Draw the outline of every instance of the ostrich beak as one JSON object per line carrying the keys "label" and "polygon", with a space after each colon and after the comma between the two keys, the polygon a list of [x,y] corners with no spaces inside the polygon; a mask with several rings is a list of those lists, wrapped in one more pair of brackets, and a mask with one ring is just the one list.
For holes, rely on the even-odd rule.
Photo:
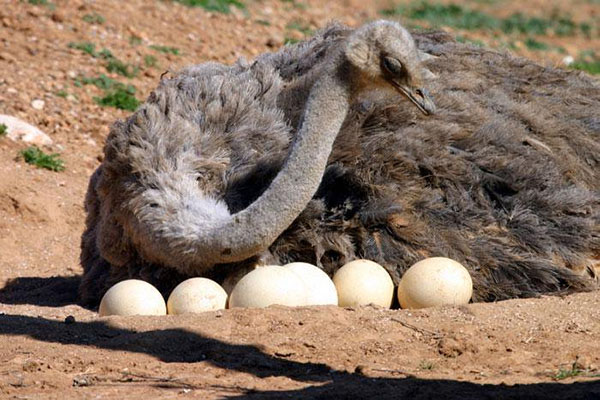
{"label": "ostrich beak", "polygon": [[436,107],[429,93],[426,89],[422,88],[414,88],[394,82],[396,89],[406,96],[410,101],[412,101],[423,114],[428,115],[434,114],[436,110]]}

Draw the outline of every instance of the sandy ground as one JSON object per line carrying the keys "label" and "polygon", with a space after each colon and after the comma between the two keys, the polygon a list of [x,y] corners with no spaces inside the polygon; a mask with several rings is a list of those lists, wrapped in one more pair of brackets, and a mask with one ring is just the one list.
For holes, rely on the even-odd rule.
{"label": "sandy ground", "polygon": [[[378,10],[391,4],[385,1],[247,1],[248,9],[227,15],[186,8],[168,1],[106,1],[58,0],[51,5],[31,5],[28,1],[0,0],[0,113],[20,117],[46,131],[55,143],[44,150],[61,154],[67,169],[60,173],[34,168],[16,157],[25,144],[0,138],[0,398],[30,399],[111,398],[332,398],[434,398],[600,398],[600,292],[575,295],[431,309],[418,311],[325,307],[291,309],[277,306],[262,310],[229,310],[193,316],[102,318],[77,304],[79,242],[84,222],[83,199],[90,174],[101,163],[103,143],[112,122],[130,112],[98,106],[93,99],[103,91],[92,85],[75,86],[77,78],[102,75],[136,86],[138,99],[142,99],[157,85],[161,73],[208,60],[231,62],[241,56],[249,58],[281,46],[286,38],[301,39],[303,35],[294,25],[314,29],[334,18],[353,25],[378,17]],[[600,15],[596,1],[534,1],[530,2],[504,1],[488,6],[502,16],[517,11],[536,13],[544,6],[567,9],[576,20]],[[104,61],[69,47],[69,42],[94,42],[97,50],[108,48],[116,57],[141,69],[132,79],[105,72]],[[545,37],[575,56],[580,49],[600,49],[600,39]],[[537,53],[523,49],[519,52],[547,64],[557,64],[565,54]],[[179,48],[179,55],[153,50],[150,44]],[[85,22],[84,16],[100,14],[105,20],[102,24]],[[467,33],[475,38],[495,40],[490,32]],[[44,100],[42,110],[32,107],[33,100]],[[145,65],[146,56],[156,57],[155,66]]]}

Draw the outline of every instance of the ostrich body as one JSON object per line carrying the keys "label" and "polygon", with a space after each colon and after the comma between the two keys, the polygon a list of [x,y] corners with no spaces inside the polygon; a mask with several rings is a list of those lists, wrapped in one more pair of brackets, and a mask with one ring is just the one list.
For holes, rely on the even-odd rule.
{"label": "ostrich body", "polygon": [[[312,262],[330,273],[354,258],[369,258],[383,264],[397,283],[404,269],[426,256],[448,256],[466,264],[474,278],[474,300],[490,300],[593,288],[594,265],[600,252],[599,203],[600,122],[592,109],[600,104],[600,88],[591,80],[571,73],[539,67],[531,62],[457,44],[440,34],[416,36],[420,48],[439,57],[425,62],[438,77],[433,81],[412,38],[399,24],[381,21],[354,30],[333,25],[308,42],[260,57],[251,65],[241,62],[231,67],[211,63],[189,68],[161,85],[132,117],[113,126],[105,148],[105,159],[91,179],[86,201],[87,227],[82,240],[83,279],[80,291],[84,302],[97,303],[104,291],[119,280],[135,277],[150,281],[166,294],[181,280],[196,275],[218,279],[260,260],[281,263],[296,261]],[[435,107],[422,86],[425,79],[441,112],[428,117]],[[566,99],[559,98],[557,88],[572,91]],[[516,67],[534,77],[527,82]],[[536,89],[538,80],[547,84]]]}

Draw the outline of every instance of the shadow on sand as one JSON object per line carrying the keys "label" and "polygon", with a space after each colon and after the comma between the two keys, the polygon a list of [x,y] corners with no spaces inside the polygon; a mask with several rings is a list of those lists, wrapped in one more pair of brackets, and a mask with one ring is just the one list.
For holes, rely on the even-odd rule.
{"label": "shadow on sand", "polygon": [[272,356],[263,352],[254,346],[229,344],[212,338],[203,337],[195,333],[180,329],[169,329],[141,332],[108,326],[104,321],[66,323],[42,318],[5,314],[0,316],[0,335],[24,335],[43,342],[79,345],[107,349],[149,354],[164,362],[189,363],[207,361],[218,367],[251,374],[260,378],[275,376],[284,376],[297,381],[315,384],[305,388],[286,391],[249,391],[241,395],[232,395],[232,398],[260,399],[265,398],[375,398],[380,399],[395,398],[425,399],[429,398],[460,399],[471,398],[508,399],[600,399],[600,381],[596,380],[569,384],[547,383],[508,386],[504,385],[485,385],[447,380],[425,380],[414,377],[404,378],[371,378],[358,373],[331,370],[326,364],[294,361]]}
{"label": "shadow on sand", "polygon": [[78,303],[77,292],[80,280],[80,276],[56,276],[47,278],[33,277],[24,277],[9,279],[4,287],[0,289],[0,303],[9,304],[28,304],[40,306],[57,307]]}

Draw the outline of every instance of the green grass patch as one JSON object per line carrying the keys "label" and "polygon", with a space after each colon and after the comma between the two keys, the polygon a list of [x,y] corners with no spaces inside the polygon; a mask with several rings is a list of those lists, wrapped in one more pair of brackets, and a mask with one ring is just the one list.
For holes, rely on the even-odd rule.
{"label": "green grass patch", "polygon": [[199,7],[203,8],[208,11],[211,11],[223,13],[229,13],[232,6],[241,9],[245,9],[245,5],[241,1],[237,0],[173,0],[175,1],[189,7]]}
{"label": "green grass patch", "polygon": [[554,375],[554,379],[557,380],[563,380],[568,378],[575,377],[584,373],[584,371],[579,369],[575,369],[571,368],[567,369],[560,368],[558,372]]}
{"label": "green grass patch", "polygon": [[457,4],[447,4],[431,3],[427,1],[421,1],[405,5],[401,5],[391,9],[386,9],[381,11],[382,15],[389,16],[401,15],[413,19],[424,20],[435,26],[449,26],[461,29],[473,30],[478,29],[497,29],[499,22],[496,18],[482,12],[463,7]]}
{"label": "green grass patch", "polygon": [[104,48],[97,52],[95,44],[90,42],[69,42],[68,47],[79,50],[95,58],[98,58],[106,60],[105,66],[107,70],[129,78],[135,77],[139,71],[139,68],[130,64],[124,62],[115,57],[110,50]]}
{"label": "green grass patch", "polygon": [[129,37],[129,44],[132,46],[137,46],[141,44],[142,43],[142,39],[139,37],[133,35]]}
{"label": "green grass patch", "polygon": [[65,98],[68,96],[68,92],[64,90],[60,90],[56,92],[55,91],[55,95],[58,97]]}
{"label": "green grass patch", "polygon": [[286,25],[286,29],[299,31],[300,32],[306,36],[311,35],[314,33],[312,29],[307,25],[303,24],[301,21],[295,20],[296,21],[292,21]]}
{"label": "green grass patch", "polygon": [[536,17],[530,17],[520,13],[516,13],[502,20],[501,28],[504,33],[516,33],[536,35],[545,35],[551,25],[549,20]]}
{"label": "green grass patch", "polygon": [[6,136],[8,131],[8,127],[5,124],[1,123],[0,126],[0,136]]}
{"label": "green grass patch", "polygon": [[596,61],[590,62],[587,62],[577,61],[570,65],[571,68],[587,72],[587,73],[596,75],[600,74],[600,60]]}
{"label": "green grass patch", "polygon": [[67,47],[79,50],[95,58],[108,59],[115,58],[110,50],[104,48],[97,52],[95,43],[90,42],[70,42]]}
{"label": "green grass patch", "polygon": [[294,8],[303,10],[307,8],[307,5],[298,1],[294,0],[281,0],[282,3],[286,3],[291,5]]}
{"label": "green grass patch", "polygon": [[526,39],[524,43],[527,48],[531,50],[542,51],[548,50],[550,48],[547,44],[530,37]]}
{"label": "green grass patch", "polygon": [[80,87],[84,85],[93,85],[104,91],[103,97],[94,97],[93,100],[98,104],[102,106],[107,106],[125,110],[133,111],[139,106],[140,102],[135,96],[136,88],[132,85],[126,85],[103,74],[96,77],[83,77],[75,79],[75,86]]}
{"label": "green grass patch", "polygon": [[109,77],[104,74],[102,74],[97,77],[83,77],[75,81],[80,84],[76,86],[88,85],[91,84],[101,89],[106,90],[110,90],[120,86],[124,86],[123,84]]}
{"label": "green grass patch", "polygon": [[108,61],[106,65],[107,72],[113,72],[128,78],[132,78],[136,76],[139,71],[139,68],[130,64],[122,62],[122,61],[114,57],[112,57],[107,59]]}
{"label": "green grass patch", "polygon": [[54,8],[54,4],[50,2],[47,0],[28,0],[28,3],[32,5],[37,5],[46,6],[52,8]]}
{"label": "green grass patch", "polygon": [[456,41],[457,41],[461,43],[466,43],[474,45],[480,47],[485,47],[485,43],[483,41],[476,39],[470,39],[462,35],[458,35],[455,37]]}
{"label": "green grass patch", "polygon": [[68,45],[69,48],[73,48],[74,49],[79,50],[93,57],[97,57],[96,56],[95,44],[90,42],[70,42]]}
{"label": "green grass patch", "polygon": [[82,17],[83,21],[84,21],[91,24],[102,24],[105,22],[105,18],[101,15],[97,13],[92,13],[90,14],[86,14]]}
{"label": "green grass patch", "polygon": [[[312,35],[314,32],[309,26],[298,20],[293,20],[285,26],[288,31],[297,31],[301,33],[305,36]],[[301,40],[290,36],[286,36],[284,39],[284,45],[289,45],[297,43]]]}
{"label": "green grass patch", "polygon": [[158,61],[156,57],[152,55],[145,55],[144,58],[144,65],[148,68],[156,67],[158,65]]}
{"label": "green grass patch", "polygon": [[570,68],[579,70],[584,71],[590,74],[596,75],[600,74],[600,56],[593,51],[589,50],[587,51],[583,51],[576,60],[576,61],[571,64]]}
{"label": "green grass patch", "polygon": [[591,37],[594,25],[586,22],[579,24],[573,21],[570,16],[554,12],[547,18],[529,16],[522,13],[516,13],[506,18],[500,19],[484,12],[473,9],[456,4],[443,4],[422,0],[405,5],[400,5],[390,9],[385,9],[380,12],[386,16],[402,16],[407,18],[426,21],[433,27],[447,26],[460,29],[471,30],[486,29],[500,31],[509,34],[514,33],[532,35],[547,35],[550,31],[559,36],[573,36],[580,32],[585,35]]}
{"label": "green grass patch", "polygon": [[301,41],[300,40],[293,38],[289,37],[285,37],[284,40],[284,45],[292,45],[297,43]]}
{"label": "green grass patch", "polygon": [[109,60],[115,58],[110,50],[103,48],[102,50],[95,54],[95,57],[100,58],[107,60]]}
{"label": "green grass patch", "polygon": [[178,48],[174,47],[159,45],[150,45],[149,47],[154,50],[167,54],[180,55],[180,51]]}
{"label": "green grass patch", "polygon": [[136,89],[131,85],[126,86],[121,84],[113,89],[107,91],[103,97],[94,97],[94,101],[101,106],[106,106],[124,110],[133,111],[139,106],[140,102],[135,96]]}
{"label": "green grass patch", "polygon": [[26,149],[19,152],[19,156],[23,158],[25,162],[29,164],[34,165],[39,168],[44,168],[53,171],[57,172],[65,170],[64,161],[59,158],[59,154],[46,154],[40,149],[36,146],[31,146]]}
{"label": "green grass patch", "polygon": [[573,377],[589,372],[583,369],[578,361],[578,357],[576,357],[575,361],[571,364],[570,368],[564,368],[560,367],[558,372],[552,377],[556,380],[561,380]]}

